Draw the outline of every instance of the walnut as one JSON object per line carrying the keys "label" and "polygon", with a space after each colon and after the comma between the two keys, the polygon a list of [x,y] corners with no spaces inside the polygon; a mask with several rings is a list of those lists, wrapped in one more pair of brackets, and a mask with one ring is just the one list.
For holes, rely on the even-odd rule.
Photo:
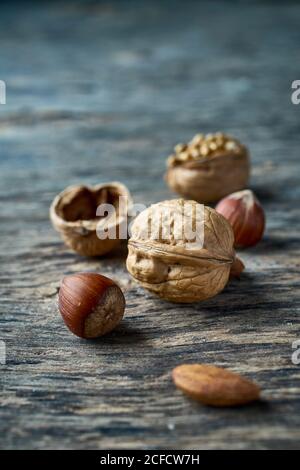
{"label": "walnut", "polygon": [[[231,269],[235,264],[234,238],[233,231],[227,220],[213,209],[193,201],[186,201],[180,199],[160,202],[151,206],[139,214],[134,221],[131,228],[131,237],[129,241],[129,252],[127,260],[127,269],[136,280],[145,288],[164,299],[174,302],[196,302],[210,298],[222,291],[228,281]],[[237,276],[243,268],[242,262],[238,271],[233,274]]]}
{"label": "walnut", "polygon": [[[68,187],[63,192],[56,196],[50,207],[50,217],[53,225],[60,234],[67,245],[79,254],[87,256],[96,256],[105,254],[113,250],[119,246],[121,239],[127,237],[127,211],[132,202],[130,194],[127,188],[123,184],[116,182],[112,182],[90,187],[81,185]],[[102,204],[112,205],[110,207],[114,209],[114,213],[97,215],[97,208]],[[109,227],[115,236],[104,238],[99,238],[99,229],[103,228],[103,232]],[[121,201],[125,204],[120,203],[120,195],[125,198]],[[126,231],[126,233],[121,235],[121,230]]]}
{"label": "walnut", "polygon": [[166,180],[170,188],[184,197],[190,198],[202,203],[207,203],[216,201],[231,193],[246,188],[249,177],[249,157],[247,149],[238,140],[219,132],[212,134],[197,134],[189,144],[179,144],[174,147],[175,154],[168,157],[167,166]]}

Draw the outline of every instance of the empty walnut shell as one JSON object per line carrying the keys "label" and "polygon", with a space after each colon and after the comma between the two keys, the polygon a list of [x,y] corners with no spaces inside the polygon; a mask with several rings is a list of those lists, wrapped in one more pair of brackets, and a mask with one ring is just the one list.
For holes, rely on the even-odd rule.
{"label": "empty walnut shell", "polygon": [[[52,223],[55,228],[61,235],[67,246],[82,255],[89,256],[96,256],[103,255],[113,250],[119,246],[122,238],[127,238],[127,211],[132,203],[130,194],[126,186],[118,182],[111,182],[91,187],[81,185],[77,186],[71,186],[67,188],[55,198],[50,207],[50,216]],[[101,214],[101,216],[96,216],[97,208],[102,204],[108,204],[113,206],[115,210],[114,214]],[[99,229],[112,230],[110,237],[99,239]],[[120,199],[121,196],[125,197]]]}
{"label": "empty walnut shell", "polygon": [[[180,303],[201,301],[212,297],[222,291],[228,281],[231,269],[235,263],[234,238],[233,231],[227,220],[213,209],[202,205],[194,201],[186,201],[179,199],[160,202],[150,207],[139,214],[134,221],[131,228],[131,237],[129,241],[129,252],[127,260],[127,269],[131,274],[142,286],[166,300]],[[197,235],[189,231],[189,226]],[[243,269],[242,262],[239,271]]]}
{"label": "empty walnut shell", "polygon": [[193,199],[204,204],[216,201],[231,193],[246,188],[248,181],[250,168],[248,150],[238,140],[221,133],[216,134],[196,135],[189,144],[180,144],[175,147],[175,154],[169,157],[167,164],[167,172],[165,178],[170,188],[174,191],[187,198]]}

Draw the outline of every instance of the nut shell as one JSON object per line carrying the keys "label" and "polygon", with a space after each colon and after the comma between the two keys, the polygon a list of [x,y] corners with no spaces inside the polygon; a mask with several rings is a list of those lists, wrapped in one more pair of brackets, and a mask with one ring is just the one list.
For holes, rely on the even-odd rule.
{"label": "nut shell", "polygon": [[[174,302],[195,302],[205,300],[221,292],[227,283],[232,265],[235,259],[235,253],[233,248],[234,238],[232,228],[225,218],[219,214],[212,208],[200,205],[194,201],[179,200],[166,201],[153,205],[138,215],[131,227],[131,237],[128,244],[129,252],[127,260],[127,269],[136,280],[145,288],[164,299]],[[190,219],[193,226],[203,223],[203,243],[190,244],[189,240],[177,233]],[[166,229],[170,229],[170,236],[167,240],[162,237],[151,238],[146,230],[149,225],[154,226],[155,232],[161,234]],[[157,224],[157,214],[166,211],[169,215],[160,217]],[[178,227],[178,219],[182,225]],[[198,211],[201,206],[202,210]],[[187,206],[190,210],[186,210]]]}
{"label": "nut shell", "polygon": [[121,290],[111,279],[96,273],[79,273],[64,277],[62,281],[59,293],[59,309],[65,323],[72,332],[76,335],[83,338],[95,338],[101,336],[110,332],[119,324],[123,317],[125,306],[125,301],[124,296]]}
{"label": "nut shell", "polygon": [[265,227],[265,216],[263,208],[254,194],[251,190],[244,190],[232,194],[221,200],[216,206],[216,210],[226,218],[230,223],[233,229],[235,238],[235,247],[248,247],[256,245],[261,239],[263,235]]}
{"label": "nut shell", "polygon": [[[170,188],[182,196],[187,198],[192,199],[204,204],[216,201],[233,192],[242,189],[246,187],[249,179],[250,165],[248,152],[246,148],[236,140],[225,142],[219,147],[217,137],[207,137],[208,141],[195,148],[191,143],[185,153],[185,155],[181,154],[173,156],[169,158],[165,178]],[[228,144],[233,142],[232,149]]]}
{"label": "nut shell", "polygon": [[[66,245],[81,255],[90,256],[96,256],[103,255],[117,248],[121,242],[120,234],[123,226],[127,223],[127,210],[132,205],[132,200],[128,189],[122,184],[118,182],[112,182],[90,187],[81,185],[68,187],[63,192],[56,196],[50,207],[50,218],[54,227],[60,234]],[[96,218],[96,213],[97,207],[102,203],[106,203],[113,204],[116,209],[116,217],[113,219],[101,219],[109,226],[116,230],[116,238],[111,238],[99,239],[97,232],[97,228],[101,218]],[[125,196],[127,203],[127,207],[123,207],[119,205],[119,196]]]}

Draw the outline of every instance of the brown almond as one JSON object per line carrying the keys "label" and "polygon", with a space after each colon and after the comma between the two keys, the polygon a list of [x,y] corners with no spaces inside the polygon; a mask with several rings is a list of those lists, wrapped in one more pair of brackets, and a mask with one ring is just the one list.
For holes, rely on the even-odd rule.
{"label": "brown almond", "polygon": [[232,371],[211,365],[205,364],[184,364],[173,369],[172,374],[173,381],[178,388],[190,397],[207,405],[223,407],[242,405],[259,399],[260,391],[258,385]]}

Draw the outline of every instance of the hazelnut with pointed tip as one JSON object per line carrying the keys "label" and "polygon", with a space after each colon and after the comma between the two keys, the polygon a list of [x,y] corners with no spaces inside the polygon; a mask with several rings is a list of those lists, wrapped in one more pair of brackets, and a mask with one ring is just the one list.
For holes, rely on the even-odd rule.
{"label": "hazelnut with pointed tip", "polygon": [[98,337],[110,332],[119,324],[123,317],[125,306],[125,301],[124,296],[121,290],[111,279],[96,273],[91,273],[87,272],[67,276],[63,278],[59,293],[59,309],[65,323],[72,333],[82,338],[90,339]]}
{"label": "hazelnut with pointed tip", "polygon": [[265,226],[265,216],[263,208],[254,194],[251,190],[244,190],[232,194],[222,199],[216,206],[216,211],[223,215],[230,223],[233,229],[235,237],[235,247],[247,247],[256,245],[261,239],[263,235]]}

